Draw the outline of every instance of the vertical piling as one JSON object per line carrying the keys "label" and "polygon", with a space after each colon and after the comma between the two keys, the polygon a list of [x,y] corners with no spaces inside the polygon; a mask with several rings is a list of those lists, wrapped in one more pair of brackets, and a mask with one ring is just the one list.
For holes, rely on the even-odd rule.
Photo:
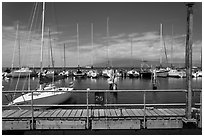
{"label": "vertical piling", "polygon": [[186,119],[189,120],[192,118],[191,112],[192,102],[192,41],[193,43],[192,39],[193,25],[193,7],[194,3],[188,3],[186,4],[187,8],[187,27],[186,44],[186,75],[187,91],[187,100],[186,104],[187,102],[186,111]]}
{"label": "vertical piling", "polygon": [[143,95],[144,109],[144,122],[143,120],[144,124],[143,122],[143,128],[146,128],[146,92],[145,90]]}
{"label": "vertical piling", "polygon": [[31,128],[33,131],[34,127],[34,114],[33,101],[33,89],[31,92],[31,98],[32,96],[31,101],[31,109],[32,113],[31,124]]}
{"label": "vertical piling", "polygon": [[88,130],[89,128],[89,93],[88,93],[90,89],[88,87],[87,91],[87,95],[86,93],[87,97],[87,125],[86,126]]}

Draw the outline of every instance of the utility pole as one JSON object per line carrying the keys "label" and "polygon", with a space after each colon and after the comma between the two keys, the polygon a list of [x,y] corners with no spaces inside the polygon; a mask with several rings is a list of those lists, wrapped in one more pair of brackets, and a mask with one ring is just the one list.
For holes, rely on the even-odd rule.
{"label": "utility pole", "polygon": [[195,122],[193,121],[192,120],[192,116],[191,112],[192,106],[192,47],[193,39],[192,41],[193,25],[193,7],[194,3],[186,3],[187,9],[187,27],[186,44],[186,60],[185,58],[186,62],[185,64],[186,66],[186,82],[187,88],[186,111],[186,117],[185,121],[188,122]]}

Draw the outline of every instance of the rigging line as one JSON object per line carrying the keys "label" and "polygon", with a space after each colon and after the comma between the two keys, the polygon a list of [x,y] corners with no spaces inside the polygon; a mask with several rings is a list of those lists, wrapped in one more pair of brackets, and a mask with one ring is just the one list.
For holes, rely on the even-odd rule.
{"label": "rigging line", "polygon": [[[33,16],[31,21],[31,25],[29,30],[28,39],[27,41],[29,41],[31,33],[31,31],[33,24],[34,17],[36,12],[37,4],[37,2],[34,6],[34,11]],[[15,90],[17,90],[17,86],[18,86],[21,73],[21,70],[20,73],[18,75],[18,79],[16,85]],[[26,54],[24,54],[23,59],[24,59],[27,54],[27,51],[26,53],[25,51]],[[25,50],[29,50],[27,48],[31,46],[27,46]],[[16,94],[15,92],[14,96],[14,98]],[[21,61],[23,62],[26,60]],[[29,43],[30,45],[30,42]],[[24,87],[23,86],[23,88],[24,88]]]}
{"label": "rigging line", "polygon": [[[28,37],[28,41],[29,41],[32,27],[33,22],[36,11],[37,6],[37,2],[34,6],[34,13],[32,11],[31,15],[33,13],[33,17],[31,18],[32,20],[31,19],[31,24]],[[21,70],[18,76],[18,78],[15,88],[16,91],[18,86],[21,73]],[[17,93],[14,93],[14,99],[16,94]],[[27,51],[26,53],[25,51],[26,55],[25,53],[24,56],[27,55]],[[28,47],[27,45],[26,49],[26,51]],[[25,60],[21,61],[24,62],[24,61]],[[23,58],[24,60],[24,57]],[[24,87],[23,86],[23,88],[24,88]]]}
{"label": "rigging line", "polygon": [[[32,24],[30,25],[26,25],[29,27],[26,29],[30,30],[28,31],[28,36],[26,31],[26,33],[25,33],[27,38],[26,41],[25,54],[23,54],[23,59],[22,64],[25,63],[27,63],[25,62],[30,60],[26,60],[28,59],[24,57],[27,56],[28,52],[27,51],[30,46],[29,47],[30,42],[30,38],[32,26],[33,26],[33,21],[35,16],[37,4],[36,2],[33,6],[32,10],[31,11],[30,20],[29,18],[28,24]],[[29,28],[30,26],[30,29]]]}
{"label": "rigging line", "polygon": [[[29,30],[27,42],[28,42],[28,47],[29,49],[27,50],[30,50],[31,38],[31,33],[33,25],[35,14],[36,16],[36,12],[38,3],[35,3],[34,8],[33,16],[32,17],[31,24]],[[30,59],[32,58],[28,58],[28,62],[30,62]]]}
{"label": "rigging line", "polygon": [[8,102],[10,102],[9,98],[8,97],[9,94],[4,94],[4,95]]}
{"label": "rigging line", "polygon": [[[16,36],[14,44],[13,55],[12,59],[11,72],[13,71],[13,67],[14,61],[15,57],[14,59],[15,55],[15,52],[16,46],[18,35],[19,24],[17,22],[16,35]],[[9,90],[12,84],[12,81],[11,81],[9,86]]]}
{"label": "rigging line", "polygon": [[28,78],[28,77],[27,75],[23,83],[22,90],[26,89],[25,88],[25,85]]}
{"label": "rigging line", "polygon": [[54,69],[54,61],[53,56],[52,45],[52,41],[50,31],[50,29],[48,29],[49,36],[50,48],[50,57],[53,69]]}

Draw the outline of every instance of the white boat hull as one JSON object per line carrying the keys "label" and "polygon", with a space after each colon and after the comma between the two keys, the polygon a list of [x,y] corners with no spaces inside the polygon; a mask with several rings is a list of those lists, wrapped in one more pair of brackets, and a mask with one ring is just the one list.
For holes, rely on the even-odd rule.
{"label": "white boat hull", "polygon": [[168,77],[171,77],[182,78],[186,77],[186,73],[181,71],[174,70],[170,70],[168,73]]}
{"label": "white boat hull", "polygon": [[[71,94],[70,90],[72,89],[68,89],[67,91],[57,92],[39,92],[37,91],[33,93],[33,104],[35,105],[37,105],[42,104],[40,105],[50,104],[50,105],[63,103],[64,102],[70,98]],[[9,105],[20,105],[31,104],[31,102],[32,98],[31,93],[26,93],[28,94],[25,94],[15,99],[13,102],[9,103]]]}

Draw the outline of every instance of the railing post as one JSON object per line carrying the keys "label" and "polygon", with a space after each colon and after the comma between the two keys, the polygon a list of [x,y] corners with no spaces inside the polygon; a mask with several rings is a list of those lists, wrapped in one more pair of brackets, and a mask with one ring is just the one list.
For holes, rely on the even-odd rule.
{"label": "railing post", "polygon": [[144,109],[144,122],[143,120],[144,124],[143,122],[143,128],[146,128],[146,92],[145,90],[143,95]]}
{"label": "railing post", "polygon": [[32,114],[31,123],[32,121],[31,125],[31,129],[34,129],[34,115],[33,102],[33,89],[31,92],[31,106]]}
{"label": "railing post", "polygon": [[87,125],[86,126],[88,130],[89,128],[89,97],[88,93],[90,89],[88,87],[87,90],[86,96],[87,100]]}

